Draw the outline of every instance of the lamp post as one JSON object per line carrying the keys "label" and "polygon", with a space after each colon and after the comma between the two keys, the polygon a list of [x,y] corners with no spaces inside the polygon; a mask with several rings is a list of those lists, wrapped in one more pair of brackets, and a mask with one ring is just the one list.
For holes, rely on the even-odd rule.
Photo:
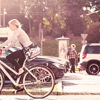
{"label": "lamp post", "polygon": [[1,26],[1,0],[0,1],[0,28]]}
{"label": "lamp post", "polygon": [[25,18],[27,18],[28,17],[27,12],[28,7],[27,6],[26,4],[27,2],[28,1],[24,0],[25,10]]}
{"label": "lamp post", "polygon": [[6,13],[6,8],[4,8],[3,11],[3,25],[5,28],[5,19],[7,12]]}
{"label": "lamp post", "polygon": [[31,35],[32,32],[31,21],[29,17],[29,11],[30,7],[27,6],[27,0],[24,0],[25,10],[25,18],[29,19],[28,20],[29,26],[29,32]]}

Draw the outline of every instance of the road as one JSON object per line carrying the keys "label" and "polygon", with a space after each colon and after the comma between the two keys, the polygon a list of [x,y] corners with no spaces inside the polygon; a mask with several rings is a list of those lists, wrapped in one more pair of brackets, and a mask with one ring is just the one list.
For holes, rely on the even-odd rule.
{"label": "road", "polygon": [[28,96],[24,95],[8,95],[4,96],[6,95],[1,95],[0,98],[0,100],[100,100],[100,95],[66,95],[54,96],[50,96],[46,98],[42,99],[33,99]]}
{"label": "road", "polygon": [[[58,81],[60,81],[59,84],[56,85],[54,91],[52,92],[55,92],[56,90],[57,94],[55,95],[51,95],[44,99],[41,100],[67,100],[68,97],[68,100],[81,100],[79,99],[84,100],[84,99],[87,100],[100,100],[100,74],[95,76],[91,75],[89,75],[84,71],[82,72],[70,73],[66,73],[64,77],[60,80]],[[25,95],[25,91],[23,94],[23,92],[17,93],[15,96],[15,94],[11,92],[10,95],[8,95],[10,90],[12,89],[8,88],[10,89],[5,89],[7,88],[6,86],[3,90],[2,94],[1,92],[0,100],[34,100],[29,97],[30,96]],[[4,90],[5,92],[7,90],[9,90],[7,95],[7,92],[6,95],[3,94]],[[21,95],[22,94],[24,95]]]}
{"label": "road", "polygon": [[75,73],[67,73],[63,79],[62,81],[63,87],[63,92],[65,93],[69,93],[72,94],[70,93],[77,94],[100,94],[100,74],[98,75],[89,75],[85,72],[79,72]]}

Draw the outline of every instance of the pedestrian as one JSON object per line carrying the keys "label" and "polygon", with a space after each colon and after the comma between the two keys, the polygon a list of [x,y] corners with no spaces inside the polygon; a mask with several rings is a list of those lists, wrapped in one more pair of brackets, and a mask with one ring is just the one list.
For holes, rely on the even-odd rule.
{"label": "pedestrian", "polygon": [[68,51],[67,55],[70,62],[71,67],[70,71],[71,73],[75,73],[75,63],[77,55],[76,49],[75,51],[76,45],[75,44],[71,44],[71,46],[68,50]]}
{"label": "pedestrian", "polygon": [[[9,48],[13,47],[16,42],[20,42],[18,43],[22,46],[22,50],[18,50],[10,54],[6,57],[9,62],[15,66],[15,70],[19,73],[19,75],[25,71],[22,69],[22,67],[23,63],[25,59],[25,52],[30,52],[25,50],[33,50],[32,53],[33,51],[35,56],[39,54],[40,50],[39,52],[39,47],[37,50],[37,46],[33,43],[32,42],[25,31],[21,28],[21,24],[17,19],[13,19],[11,20],[8,22],[9,28],[12,32],[12,34],[5,42],[0,45],[0,48],[4,50],[8,50]],[[16,59],[20,59],[19,60],[17,63]],[[32,54],[31,56],[33,56]]]}

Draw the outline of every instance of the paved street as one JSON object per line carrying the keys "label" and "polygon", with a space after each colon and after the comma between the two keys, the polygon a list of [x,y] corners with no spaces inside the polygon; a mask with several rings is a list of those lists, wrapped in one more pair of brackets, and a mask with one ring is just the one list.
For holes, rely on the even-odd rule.
{"label": "paved street", "polygon": [[89,75],[85,72],[80,72],[76,73],[66,73],[66,74],[62,81],[63,86],[62,89],[63,87],[63,92],[66,93],[82,94],[100,94],[100,74],[96,76],[90,75]]}
{"label": "paved street", "polygon": [[66,95],[54,96],[50,96],[46,98],[42,99],[33,99],[28,96],[24,95],[8,95],[4,96],[6,95],[1,95],[0,98],[0,100],[100,100],[100,95]]}
{"label": "paved street", "polygon": [[[98,75],[92,76],[94,75],[88,75],[85,71],[83,72],[70,73],[66,73],[64,77],[61,79],[59,79],[59,81],[57,85],[55,87],[53,92],[56,92],[57,94],[61,93],[59,94],[100,94],[100,74]],[[5,91],[9,91],[7,92],[11,91],[14,91],[14,89],[10,89],[13,87],[6,87],[2,90]]]}
{"label": "paved street", "polygon": [[[67,100],[68,97],[68,100],[81,100],[79,99],[84,100],[84,99],[86,100],[90,100],[91,97],[91,100],[100,100],[100,74],[96,76],[90,75],[86,75],[88,74],[84,71],[85,72],[70,73],[66,73],[65,75],[55,87],[54,92],[56,91],[57,94],[55,95],[51,95],[44,99],[42,100]],[[32,100],[32,98],[28,97],[30,96],[25,95],[25,93],[21,92],[16,94],[15,96],[15,94],[11,92],[10,94],[12,95],[5,94],[7,95],[2,95],[3,93],[1,94],[0,99],[1,100],[6,100],[7,97],[7,100]],[[8,94],[9,92],[10,91],[14,89],[8,88],[10,89],[5,89],[7,88],[6,86],[4,90],[3,88],[3,92],[7,90],[8,90]],[[20,95],[18,94],[23,94],[23,95],[18,96]]]}

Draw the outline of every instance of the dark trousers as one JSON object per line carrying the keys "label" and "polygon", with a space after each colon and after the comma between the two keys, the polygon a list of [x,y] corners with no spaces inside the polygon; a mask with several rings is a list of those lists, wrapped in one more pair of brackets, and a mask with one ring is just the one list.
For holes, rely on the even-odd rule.
{"label": "dark trousers", "polygon": [[19,50],[17,51],[16,51],[8,55],[6,58],[11,64],[15,66],[15,69],[18,73],[19,68],[21,68],[25,59],[25,56],[23,50]]}
{"label": "dark trousers", "polygon": [[71,69],[70,72],[74,72],[75,74],[75,58],[70,58],[72,59],[69,59],[71,65]]}

